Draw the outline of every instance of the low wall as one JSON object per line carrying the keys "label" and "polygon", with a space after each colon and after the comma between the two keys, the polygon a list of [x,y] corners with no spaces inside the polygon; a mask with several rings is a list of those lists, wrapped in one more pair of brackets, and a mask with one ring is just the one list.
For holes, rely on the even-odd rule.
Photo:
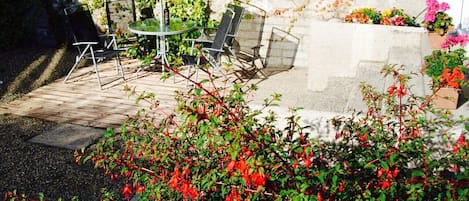
{"label": "low wall", "polygon": [[[392,62],[396,64],[409,65],[415,66],[416,62],[421,63],[423,56],[429,52],[427,33],[423,28],[358,24],[319,22],[311,22],[310,29],[310,39],[302,41],[308,49],[309,60],[308,89],[315,91],[320,91],[326,89],[329,77],[355,77],[360,63],[367,62],[377,62],[385,64]],[[390,55],[392,49],[398,49],[412,51],[418,51],[413,58],[409,58],[406,52],[398,52],[394,51],[393,54],[403,54],[401,55]],[[390,57],[394,58],[390,62]]]}

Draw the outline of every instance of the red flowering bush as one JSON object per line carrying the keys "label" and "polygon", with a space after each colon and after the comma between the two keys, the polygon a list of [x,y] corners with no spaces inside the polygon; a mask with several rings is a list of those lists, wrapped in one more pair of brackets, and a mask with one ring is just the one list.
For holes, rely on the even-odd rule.
{"label": "red flowering bush", "polygon": [[[151,106],[125,121],[118,134],[109,129],[99,143],[85,151],[77,152],[77,160],[81,162],[92,161],[97,168],[102,168],[113,179],[124,179],[127,183],[120,194],[127,199],[136,196],[141,200],[337,200],[396,200],[404,198],[411,200],[463,200],[469,196],[468,151],[467,128],[456,132],[455,127],[468,119],[454,119],[442,111],[434,111],[429,104],[429,97],[416,97],[407,84],[409,77],[401,74],[391,66],[383,70],[384,75],[394,77],[395,81],[385,93],[379,93],[370,86],[362,85],[364,99],[369,108],[365,114],[358,113],[349,118],[339,117],[332,119],[331,123],[336,130],[336,140],[330,143],[309,137],[316,131],[300,122],[301,118],[294,113],[299,109],[292,109],[285,128],[277,128],[278,116],[271,112],[261,116],[262,110],[251,110],[247,105],[246,97],[256,86],[242,87],[236,84],[228,88],[214,85],[213,78],[199,82],[192,81],[195,85],[194,89],[176,94],[176,100],[180,103],[173,114],[162,113],[154,94],[140,94],[138,100],[148,102]],[[265,107],[275,105],[280,95],[275,95],[270,99],[265,99]],[[426,119],[430,113],[439,118]]]}

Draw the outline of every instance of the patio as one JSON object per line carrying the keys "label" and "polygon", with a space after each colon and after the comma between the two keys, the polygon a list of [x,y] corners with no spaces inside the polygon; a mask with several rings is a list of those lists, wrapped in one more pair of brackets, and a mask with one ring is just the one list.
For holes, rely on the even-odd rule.
{"label": "patio", "polygon": [[103,83],[105,83],[102,90],[99,89],[92,67],[83,66],[73,73],[71,79],[66,83],[59,79],[52,83],[34,90],[23,97],[16,100],[0,106],[0,113],[9,113],[24,116],[34,117],[61,123],[67,123],[87,126],[104,128],[111,127],[118,127],[128,115],[134,115],[139,108],[145,107],[144,103],[140,104],[135,104],[135,97],[129,97],[124,90],[124,86],[136,87],[136,91],[141,92],[145,91],[150,92],[156,92],[163,108],[168,109],[174,107],[173,95],[175,90],[186,89],[185,81],[176,79],[175,84],[171,79],[164,82],[160,79],[162,73],[155,73],[147,71],[143,71],[139,73],[139,78],[136,79],[134,71],[141,64],[136,60],[123,59],[122,63],[125,71],[126,81],[119,79],[114,70],[114,61],[110,61],[106,63],[102,63],[98,66],[100,70]]}

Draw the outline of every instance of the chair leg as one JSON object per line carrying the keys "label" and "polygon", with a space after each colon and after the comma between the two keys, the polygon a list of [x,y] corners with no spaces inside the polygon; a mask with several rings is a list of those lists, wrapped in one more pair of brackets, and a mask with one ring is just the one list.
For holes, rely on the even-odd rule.
{"label": "chair leg", "polygon": [[98,80],[98,84],[101,90],[102,90],[102,86],[99,74],[99,71],[97,66],[96,59],[94,55],[93,49],[91,46],[90,51],[91,49],[91,54],[92,58],[95,71],[97,80]]}
{"label": "chair leg", "polygon": [[69,78],[74,70],[85,54],[91,46],[89,45],[87,45],[84,50],[79,54],[81,55],[75,58],[76,59],[75,63],[72,67],[70,71],[68,73],[64,80],[64,83],[66,83],[66,82]]}
{"label": "chair leg", "polygon": [[124,81],[126,80],[124,76],[123,68],[121,62],[120,57],[118,52],[115,52],[116,56],[116,67],[117,73],[119,73],[121,77]]}
{"label": "chair leg", "polygon": [[190,86],[189,85],[189,80],[191,72],[192,66],[191,64],[190,66],[188,66],[186,77],[187,77],[186,80],[186,87]]}

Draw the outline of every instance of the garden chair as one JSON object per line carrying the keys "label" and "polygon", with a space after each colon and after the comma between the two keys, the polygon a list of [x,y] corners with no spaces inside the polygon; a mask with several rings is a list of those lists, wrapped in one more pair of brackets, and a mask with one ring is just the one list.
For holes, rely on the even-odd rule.
{"label": "garden chair", "polygon": [[116,41],[115,36],[111,34],[111,38],[105,43],[101,40],[96,27],[91,16],[91,14],[87,5],[74,5],[64,9],[64,14],[68,17],[68,21],[71,28],[74,40],[73,46],[77,48],[79,53],[74,64],[64,80],[65,84],[74,70],[82,59],[88,60],[92,60],[95,73],[100,89],[102,89],[102,85],[97,64],[107,58],[115,57],[116,69],[121,78],[125,80]]}
{"label": "garden chair", "polygon": [[[228,4],[227,8],[231,9],[234,13],[233,19],[230,27],[224,44],[226,49],[232,49],[232,47],[235,41],[235,38],[239,29],[239,25],[240,23],[245,10],[244,7],[232,4]],[[213,39],[211,40],[205,38],[214,38],[212,37],[214,36],[210,37],[210,34],[205,33],[207,28],[205,28],[201,31],[203,35],[198,39],[188,39],[193,42],[192,43],[192,47],[193,49],[195,44],[200,44],[204,46],[202,47],[209,47],[213,44]],[[216,30],[216,27],[215,29],[212,30]]]}
{"label": "garden chair", "polygon": [[[254,5],[246,4],[246,10],[239,25],[235,38],[231,44],[228,49],[229,54],[237,61],[240,67],[244,73],[248,73],[250,79],[251,78],[258,73],[261,69],[265,67],[264,60],[260,53],[260,50],[262,46],[263,31],[265,22],[266,15],[266,11]],[[261,66],[257,66],[256,61],[260,60],[259,61]]]}
{"label": "garden chair", "polygon": [[[191,73],[191,69],[196,65],[202,65],[209,64],[212,68],[212,72],[215,70],[219,71],[220,73],[224,75],[221,69],[220,64],[220,57],[224,50],[223,50],[226,39],[234,17],[234,10],[227,8],[223,15],[213,41],[212,40],[209,47],[201,47],[201,54],[197,56],[191,55],[183,55],[183,65],[189,66],[187,71],[187,76],[189,77]],[[198,70],[196,69],[196,81],[198,76]]]}
{"label": "garden chair", "polygon": [[104,3],[104,8],[105,6],[108,33],[116,35],[120,40],[117,46],[124,47],[122,50],[126,50],[126,47],[130,46],[137,41],[137,37],[127,29],[129,24],[136,21],[136,17],[135,4],[134,0],[106,0]]}

